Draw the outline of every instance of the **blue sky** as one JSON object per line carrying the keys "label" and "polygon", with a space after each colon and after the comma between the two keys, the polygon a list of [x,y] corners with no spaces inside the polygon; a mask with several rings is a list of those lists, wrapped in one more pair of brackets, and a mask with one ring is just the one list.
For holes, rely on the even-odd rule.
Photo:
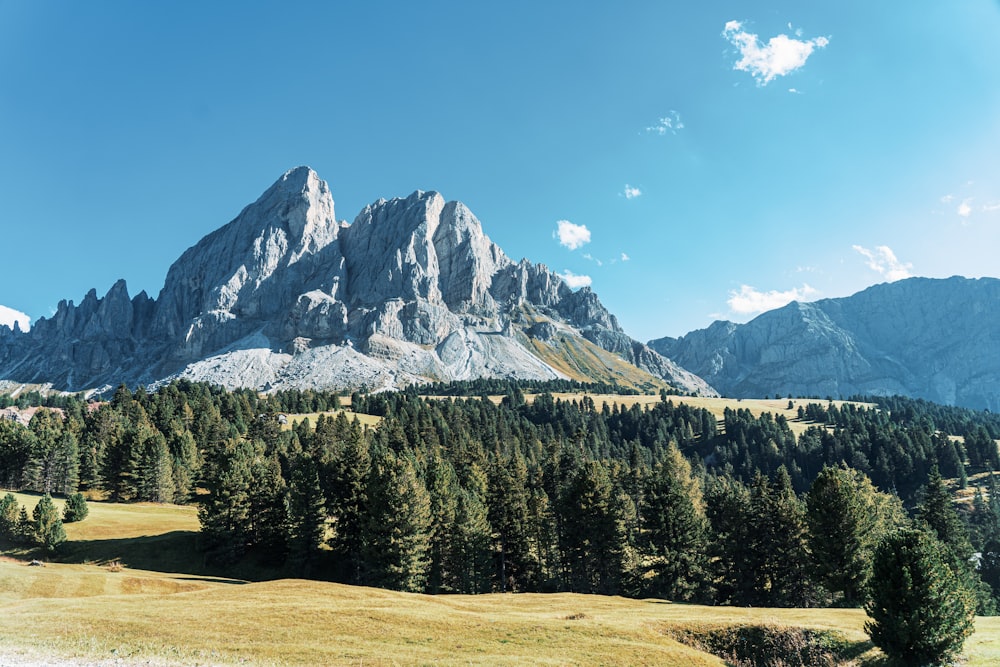
{"label": "blue sky", "polygon": [[14,309],[35,319],[50,315],[61,298],[79,302],[92,286],[101,296],[121,277],[132,293],[158,294],[170,263],[201,237],[229,221],[288,168],[307,163],[330,183],[339,217],[350,221],[369,202],[429,189],[466,203],[509,256],[546,264],[579,285],[588,281],[629,333],[640,340],[685,333],[721,318],[742,321],[788,300],[845,296],[872,284],[909,276],[1000,276],[1000,5],[995,1],[696,3],[377,2],[235,3],[55,2],[0,1],[0,302],[0,322]]}

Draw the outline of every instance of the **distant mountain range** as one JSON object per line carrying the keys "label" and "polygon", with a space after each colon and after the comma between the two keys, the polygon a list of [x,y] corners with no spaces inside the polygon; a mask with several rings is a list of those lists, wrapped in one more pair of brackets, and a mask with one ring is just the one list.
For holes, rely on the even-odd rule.
{"label": "distant mountain range", "polygon": [[733,397],[759,397],[764,395],[838,397],[859,394],[882,395],[900,394],[940,403],[1000,411],[1000,280],[992,278],[969,279],[954,277],[947,279],[912,278],[874,286],[852,296],[809,303],[793,303],[761,315],[744,325],[721,321],[679,338],[663,338],[649,342],[649,346],[705,379],[722,394]]}
{"label": "distant mountain range", "polygon": [[650,389],[672,386],[686,392],[715,394],[702,380],[628,336],[589,288],[574,291],[543,265],[513,261],[484,234],[477,218],[461,202],[448,202],[432,191],[369,204],[351,224],[336,221],[330,189],[309,167],[291,169],[234,220],[197,242],[171,266],[159,297],[129,296],[125,281],[118,281],[102,299],[91,289],[79,305],[63,300],[52,317],[38,320],[28,332],[0,326],[0,379],[17,384],[46,384],[60,390],[76,391],[126,384],[153,385],[179,376],[233,387],[353,389],[398,387],[415,382],[490,377],[597,380]]}
{"label": "distant mountain range", "polygon": [[91,289],[79,305],[63,300],[52,317],[39,319],[29,331],[0,326],[0,388],[33,383],[71,392],[127,385],[154,385],[180,377],[232,387],[346,389],[400,387],[414,382],[458,380],[486,377],[599,381],[652,390],[672,386],[686,393],[748,397],[778,395],[836,397],[864,394],[899,394],[976,408],[1000,409],[1000,279],[911,279],[875,286],[849,297],[790,304],[743,324],[721,321],[677,339],[663,338],[643,344],[630,338],[589,287],[574,291],[544,265],[512,260],[484,234],[479,220],[462,204],[427,191],[366,206],[351,224],[336,220],[330,188],[309,167],[291,169],[232,221],[203,238],[173,263],[157,299],[141,293],[131,298],[123,280],[101,298]]}

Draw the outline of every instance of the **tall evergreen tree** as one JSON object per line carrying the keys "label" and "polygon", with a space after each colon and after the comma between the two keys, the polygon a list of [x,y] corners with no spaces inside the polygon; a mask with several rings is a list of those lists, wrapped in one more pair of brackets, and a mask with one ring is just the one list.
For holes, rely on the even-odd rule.
{"label": "tall evergreen tree", "polygon": [[17,527],[18,515],[20,507],[15,497],[12,493],[8,493],[0,499],[0,541],[16,542],[18,537],[17,532]]}
{"label": "tall evergreen tree", "polygon": [[933,533],[912,529],[904,529],[887,537],[875,551],[869,596],[865,609],[871,620],[864,626],[874,644],[880,648],[895,665],[937,665],[947,663],[959,654],[965,640],[974,631],[975,596],[966,586],[963,576],[953,569],[951,555],[947,547],[934,538]]}
{"label": "tall evergreen tree", "polygon": [[683,459],[669,456],[668,461],[653,468],[652,474],[646,481],[640,508],[641,532],[639,541],[644,572],[641,579],[641,588],[647,595],[679,600],[691,600],[699,597],[708,581],[707,538],[707,520],[689,491],[690,467]]}
{"label": "tall evergreen tree", "polygon": [[947,489],[937,468],[933,467],[930,472],[921,503],[917,510],[917,519],[928,526],[941,542],[947,546],[957,561],[963,563],[968,563],[973,551],[967,530],[955,507],[952,494]]}
{"label": "tall evergreen tree", "polygon": [[222,564],[229,564],[237,562],[252,542],[252,531],[251,492],[253,481],[252,469],[254,454],[253,446],[249,443],[240,441],[214,453],[212,463],[213,477],[208,480],[208,494],[200,498],[199,519],[207,559]]}
{"label": "tall evergreen tree", "polygon": [[364,536],[368,502],[367,487],[371,469],[371,460],[368,437],[358,428],[352,427],[334,452],[330,462],[321,473],[321,480],[327,500],[327,510],[332,519],[332,531],[329,542],[333,555],[338,578],[344,582],[357,584],[362,582],[362,569],[364,557]]}
{"label": "tall evergreen tree", "polygon": [[847,606],[855,606],[863,601],[871,571],[871,560],[874,549],[885,534],[895,529],[902,519],[903,511],[898,499],[879,493],[864,473],[844,467],[825,467],[813,482],[807,500],[808,545],[816,575],[830,592],[842,595],[842,603]]}
{"label": "tall evergreen tree", "polygon": [[589,461],[584,463],[563,493],[561,504],[563,520],[562,551],[566,581],[569,590],[586,593],[621,594],[624,580],[627,545],[622,506],[605,467],[600,462]]}
{"label": "tall evergreen tree", "polygon": [[430,502],[429,495],[423,483],[418,477],[411,461],[385,448],[375,448],[367,486],[368,502],[364,525],[363,542],[362,579],[365,584],[399,590],[419,592],[423,590],[427,580],[429,560]]}
{"label": "tall evergreen tree", "polygon": [[502,458],[493,462],[489,469],[489,495],[488,499],[489,521],[494,530],[496,567],[495,574],[500,590],[514,592],[534,589],[539,582],[541,570],[538,554],[532,547],[531,535],[533,523],[530,507],[531,497],[528,484],[528,471],[524,459],[516,451],[511,458]]}
{"label": "tall evergreen tree", "polygon": [[295,571],[305,577],[309,577],[326,537],[326,521],[327,517],[324,499],[315,462],[309,457],[300,457],[293,465],[288,486],[289,538],[289,561]]}
{"label": "tall evergreen tree", "polygon": [[150,424],[141,428],[137,435],[138,461],[135,472],[136,478],[137,499],[146,501],[162,503],[173,501],[175,491],[173,476],[173,463],[165,437]]}

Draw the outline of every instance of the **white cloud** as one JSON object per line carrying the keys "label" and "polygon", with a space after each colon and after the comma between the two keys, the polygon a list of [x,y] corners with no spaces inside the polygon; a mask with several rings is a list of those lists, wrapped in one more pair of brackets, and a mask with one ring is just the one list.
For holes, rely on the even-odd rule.
{"label": "white cloud", "polygon": [[642,195],[642,191],[637,187],[633,187],[626,183],[624,191],[624,196],[630,200],[638,197]]}
{"label": "white cloud", "polygon": [[764,292],[748,285],[742,285],[739,291],[732,290],[727,303],[732,311],[737,314],[746,315],[759,313],[781,307],[793,301],[801,301],[817,293],[817,291],[806,283],[800,288],[794,288],[784,291],[773,290]]}
{"label": "white cloud", "polygon": [[891,282],[911,277],[912,264],[900,262],[893,251],[887,246],[878,246],[873,250],[854,244],[853,249],[867,259],[866,263],[869,268]]}
{"label": "white cloud", "polygon": [[972,211],[971,203],[972,199],[965,199],[959,205],[956,210],[957,213],[960,217],[967,218],[971,215]]}
{"label": "white cloud", "polygon": [[952,194],[948,194],[940,198],[941,203],[947,204],[955,200],[955,196]]}
{"label": "white cloud", "polygon": [[621,261],[625,262],[630,261],[630,257],[626,253],[622,252],[620,257]]}
{"label": "white cloud", "polygon": [[982,212],[992,212],[1000,210],[1000,202],[991,202],[982,206]]}
{"label": "white cloud", "polygon": [[572,250],[577,249],[590,242],[591,238],[591,233],[585,225],[578,225],[566,220],[559,220],[557,223],[557,230],[554,234],[558,239],[560,244]]}
{"label": "white cloud", "polygon": [[590,276],[584,275],[577,275],[566,269],[560,276],[570,289],[576,289],[592,285],[592,280]]}
{"label": "white cloud", "polygon": [[30,317],[24,313],[8,307],[0,305],[0,326],[5,325],[13,329],[15,321],[19,324],[21,331],[27,331],[30,327]]}
{"label": "white cloud", "polygon": [[646,128],[646,132],[663,136],[668,133],[677,135],[677,131],[685,127],[678,112],[674,110],[670,110],[667,115],[658,119],[657,123]]}
{"label": "white cloud", "polygon": [[734,65],[734,69],[749,72],[757,81],[759,85],[765,85],[777,77],[786,75],[804,66],[806,61],[816,48],[824,48],[830,42],[826,36],[807,40],[796,39],[783,34],[770,38],[765,45],[761,42],[756,34],[745,31],[739,21],[728,21],[722,35],[738,49],[741,57]]}

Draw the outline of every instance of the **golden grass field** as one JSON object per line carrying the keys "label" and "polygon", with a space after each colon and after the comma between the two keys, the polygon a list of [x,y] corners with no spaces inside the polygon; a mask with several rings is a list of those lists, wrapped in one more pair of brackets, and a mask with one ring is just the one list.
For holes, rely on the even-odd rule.
{"label": "golden grass field", "polygon": [[[167,557],[183,569],[136,569],[133,558],[152,560],[151,549],[170,554],[177,535],[191,536],[191,548],[198,525],[195,508],[151,504],[123,505],[91,501],[87,520],[66,526],[70,541],[63,561],[32,568],[26,560],[0,559],[0,664],[141,665],[471,665],[725,665],[721,659],[676,642],[667,635],[669,628],[727,624],[762,624],[832,630],[839,633],[866,665],[875,654],[863,632],[864,614],[859,610],[825,609],[753,609],[683,605],[662,601],[568,594],[499,594],[476,596],[426,596],[312,581],[290,580],[251,583],[223,577],[192,574],[200,562],[198,554],[190,550]],[[1000,665],[1000,618],[979,618],[976,632],[966,644],[967,666]],[[18,500],[32,508],[38,496],[17,494]],[[119,558],[128,566],[116,572],[106,562]]]}
{"label": "golden grass field", "polygon": [[[301,580],[282,580],[251,583],[207,570],[197,549],[198,517],[194,506],[91,502],[87,520],[65,526],[68,538],[56,561],[32,568],[25,559],[0,558],[0,665],[518,665],[725,665],[724,660],[672,640],[670,630],[744,624],[831,630],[852,647],[853,661],[844,664],[877,665],[881,663],[863,630],[866,617],[860,609],[752,609],[672,604],[664,601],[567,594],[499,594],[476,596],[428,596]],[[797,421],[795,411],[808,400],[794,399],[791,411],[787,399],[726,399],[670,397],[672,401],[706,408],[719,417],[727,407],[785,415],[794,430],[810,426]],[[1000,618],[978,618],[976,633],[966,642],[964,664],[975,667],[1000,664]],[[618,396],[587,394],[597,405],[655,403],[659,396]],[[14,494],[31,511],[39,496]],[[580,399],[584,394],[556,394],[559,399]],[[292,421],[307,417],[314,423],[318,415],[290,415]],[[116,560],[126,565],[122,570],[108,565]]]}

